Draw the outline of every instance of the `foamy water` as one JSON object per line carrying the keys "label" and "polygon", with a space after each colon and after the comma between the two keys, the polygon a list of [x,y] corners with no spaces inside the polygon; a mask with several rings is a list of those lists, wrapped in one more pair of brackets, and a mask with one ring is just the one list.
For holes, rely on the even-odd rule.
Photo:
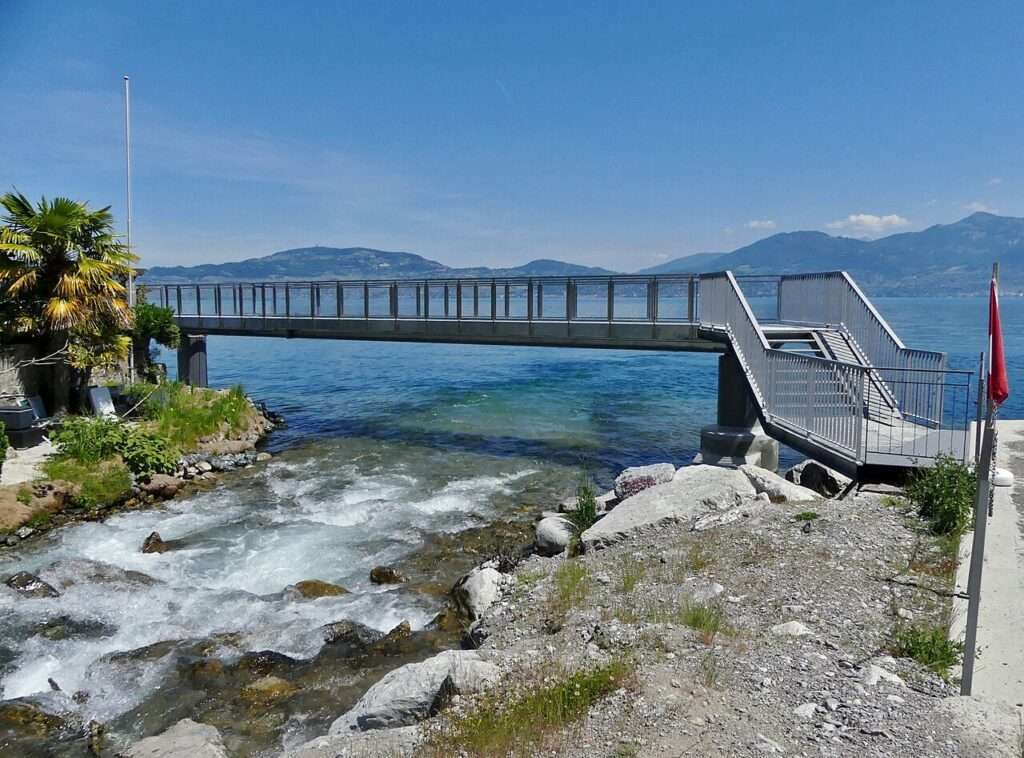
{"label": "foamy water", "polygon": [[[1,571],[32,570],[61,591],[59,599],[26,599],[0,586],[0,645],[14,653],[1,682],[3,699],[48,692],[52,678],[66,694],[84,690],[90,697],[79,709],[87,717],[105,721],[138,705],[171,669],[172,654],[145,661],[112,661],[103,657],[169,640],[185,640],[240,633],[234,642],[242,650],[271,650],[298,658],[313,658],[323,643],[319,626],[347,618],[386,632],[405,619],[416,629],[433,619],[441,601],[400,586],[376,586],[367,580],[371,566],[398,562],[415,552],[431,534],[456,532],[497,519],[522,497],[523,488],[544,481],[555,487],[566,475],[528,462],[467,454],[453,456],[401,444],[347,440],[296,449],[262,466],[230,476],[220,487],[160,508],[119,515],[102,523],[84,523],[55,532],[47,541],[19,554],[9,552]],[[313,600],[294,599],[281,591],[304,579],[318,579],[345,586],[352,594]],[[62,615],[95,631],[55,641],[33,631]],[[154,530],[165,540],[182,540],[182,547],[160,554],[142,554],[141,543]]]}

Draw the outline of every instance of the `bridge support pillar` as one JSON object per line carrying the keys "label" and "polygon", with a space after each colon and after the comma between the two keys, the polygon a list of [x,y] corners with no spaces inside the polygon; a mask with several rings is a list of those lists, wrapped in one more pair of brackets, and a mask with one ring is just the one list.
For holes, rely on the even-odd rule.
{"label": "bridge support pillar", "polygon": [[177,354],[178,380],[191,386],[208,387],[206,339],[205,335],[183,335]]}
{"label": "bridge support pillar", "polygon": [[729,352],[719,357],[718,381],[717,423],[701,429],[701,449],[693,462],[713,465],[736,466],[748,463],[774,471],[778,469],[779,443],[765,434],[759,420],[757,406],[739,362],[733,353]]}

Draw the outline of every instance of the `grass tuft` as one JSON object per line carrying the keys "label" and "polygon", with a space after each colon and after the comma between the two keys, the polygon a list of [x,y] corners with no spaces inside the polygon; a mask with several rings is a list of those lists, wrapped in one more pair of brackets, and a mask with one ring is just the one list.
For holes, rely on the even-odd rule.
{"label": "grass tuft", "polygon": [[428,738],[427,754],[435,757],[460,755],[477,756],[484,758],[525,758],[535,756],[558,745],[566,728],[585,717],[592,706],[621,688],[632,684],[635,669],[631,662],[616,661],[603,666],[567,673],[563,672],[524,684],[512,693],[496,690],[484,695],[468,712],[443,718]]}
{"label": "grass tuft", "polygon": [[632,554],[622,556],[619,565],[619,574],[621,582],[621,588],[624,593],[629,593],[633,591],[646,574],[647,566],[643,560]]}
{"label": "grass tuft", "polygon": [[547,603],[547,610],[553,620],[563,620],[569,611],[582,605],[590,593],[590,577],[586,567],[577,560],[567,560],[560,565],[553,575],[553,586],[548,596]]}
{"label": "grass tuft", "polygon": [[934,626],[911,625],[896,627],[891,648],[891,654],[897,657],[912,658],[927,667],[944,679],[949,679],[950,670],[961,661],[964,647],[963,642],[948,639],[948,623]]}
{"label": "grass tuft", "polygon": [[794,520],[807,522],[815,520],[820,517],[818,513],[813,511],[802,511],[794,516]]}
{"label": "grass tuft", "polygon": [[83,463],[76,460],[57,458],[46,462],[43,467],[44,475],[51,480],[63,480],[78,486],[78,491],[74,498],[75,505],[90,511],[96,511],[108,506],[117,504],[127,499],[132,487],[132,478],[129,469],[118,456],[98,463]]}

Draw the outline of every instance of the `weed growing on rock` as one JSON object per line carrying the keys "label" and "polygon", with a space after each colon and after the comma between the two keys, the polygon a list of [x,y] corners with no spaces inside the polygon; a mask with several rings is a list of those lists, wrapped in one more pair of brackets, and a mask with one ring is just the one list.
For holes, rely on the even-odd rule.
{"label": "weed growing on rock", "polygon": [[932,626],[909,625],[897,627],[894,633],[891,652],[894,656],[911,658],[926,666],[944,679],[949,679],[949,670],[960,662],[963,651],[963,642],[948,639],[948,623]]}
{"label": "weed growing on rock", "polygon": [[794,515],[794,519],[798,521],[807,522],[815,520],[820,517],[818,513],[813,511],[803,511]]}
{"label": "weed growing on rock", "polygon": [[616,661],[596,668],[536,677],[533,681],[524,682],[513,692],[501,689],[494,690],[482,697],[467,712],[452,716],[442,721],[428,739],[427,752],[433,756],[471,755],[486,758],[526,757],[537,755],[547,749],[557,748],[565,728],[585,717],[592,706],[621,688],[633,685],[634,665],[627,661]]}
{"label": "weed growing on rock", "polygon": [[76,484],[74,499],[75,504],[89,511],[95,511],[104,507],[122,502],[129,495],[132,484],[131,474],[126,465],[118,458],[101,461],[97,464],[85,464],[75,460],[68,460],[57,458],[46,462],[43,467],[44,474],[51,480],[62,480]]}

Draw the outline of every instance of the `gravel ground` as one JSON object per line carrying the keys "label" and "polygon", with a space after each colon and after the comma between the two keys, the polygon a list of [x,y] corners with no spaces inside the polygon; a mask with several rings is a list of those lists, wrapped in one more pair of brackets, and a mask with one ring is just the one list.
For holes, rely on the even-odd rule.
{"label": "gravel ground", "polygon": [[[601,701],[573,733],[556,738],[546,754],[566,756],[739,756],[777,754],[812,756],[1012,756],[1012,735],[965,734],[963,722],[947,715],[957,688],[915,661],[888,657],[889,638],[897,623],[935,623],[949,611],[945,580],[930,569],[937,557],[916,521],[883,494],[862,493],[843,501],[825,500],[811,506],[819,517],[805,522],[794,517],[808,506],[754,503],[745,518],[698,533],[682,522],[653,528],[616,545],[575,558],[531,556],[513,569],[516,577],[480,624],[481,646],[515,678],[629,657],[637,666],[636,683]],[[681,624],[681,609],[697,601],[722,610],[722,628],[716,635]],[[571,562],[577,581],[576,597],[567,600],[557,589]]]}

